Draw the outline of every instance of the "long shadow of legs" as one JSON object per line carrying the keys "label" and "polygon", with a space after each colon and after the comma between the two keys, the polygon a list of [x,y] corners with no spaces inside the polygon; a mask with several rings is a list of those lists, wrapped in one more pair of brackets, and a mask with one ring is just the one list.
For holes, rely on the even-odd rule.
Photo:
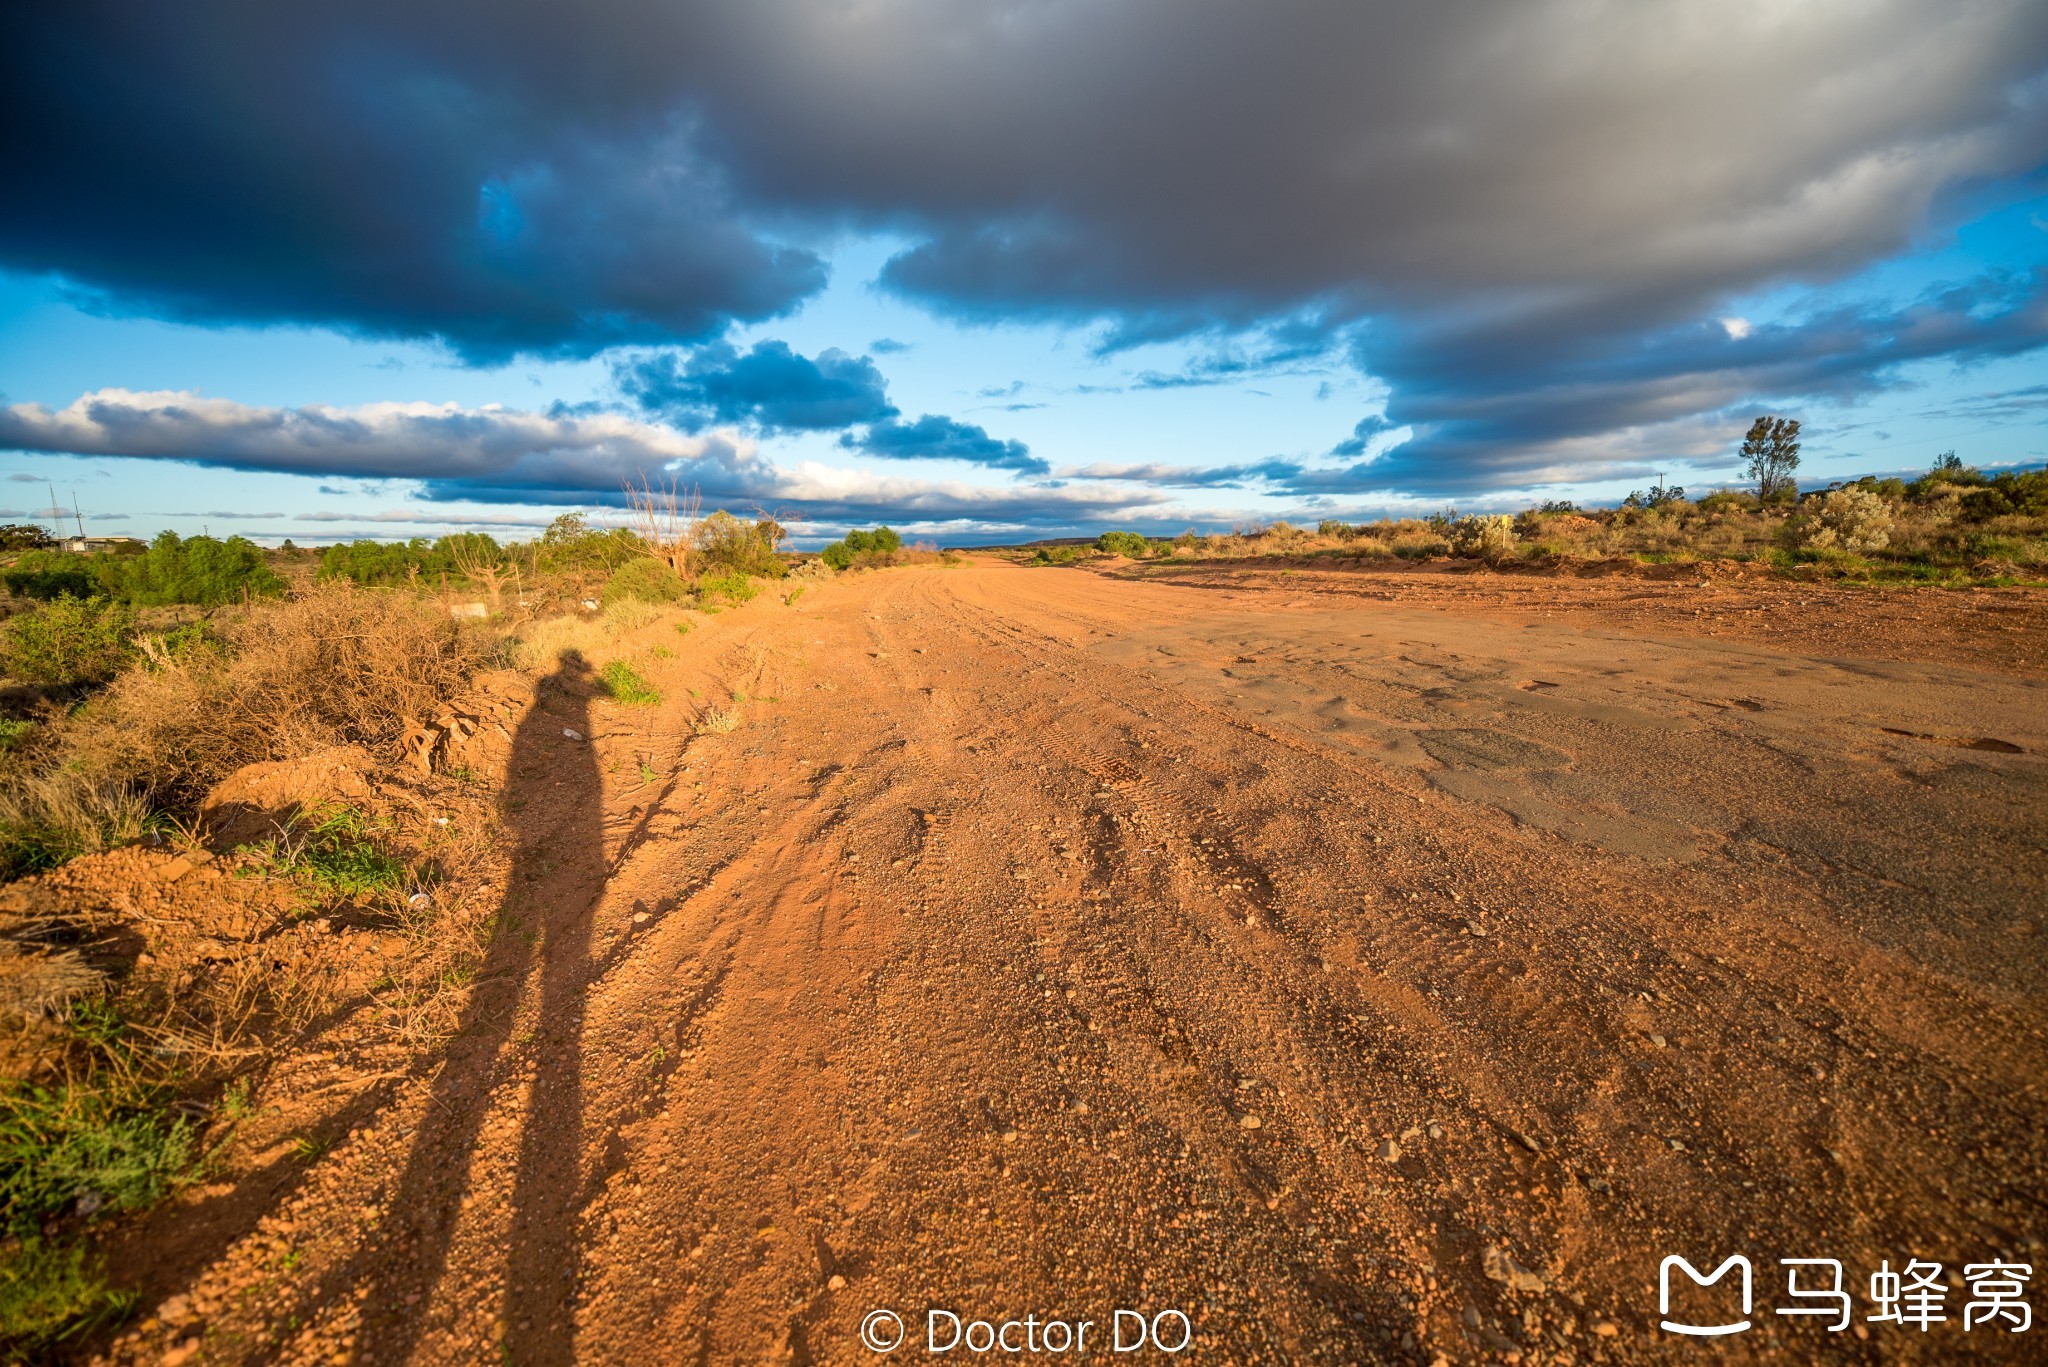
{"label": "long shadow of legs", "polygon": [[592,914],[604,886],[600,776],[589,736],[590,671],[581,661],[567,660],[542,684],[536,703],[514,739],[505,802],[508,831],[516,842],[511,878],[490,945],[408,1155],[383,1234],[355,1267],[369,1284],[356,1358],[381,1364],[405,1362],[420,1345],[427,1303],[442,1280],[495,1079],[522,998],[530,984],[539,989],[538,1070],[525,1114],[514,1200],[506,1355],[514,1363],[567,1364],[573,1360],[574,1208],[581,1151],[581,987],[588,974]]}

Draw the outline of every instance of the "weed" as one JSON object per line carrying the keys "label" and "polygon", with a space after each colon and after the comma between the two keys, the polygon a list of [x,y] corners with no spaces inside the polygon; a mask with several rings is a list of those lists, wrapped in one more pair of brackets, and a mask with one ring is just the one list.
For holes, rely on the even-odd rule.
{"label": "weed", "polygon": [[284,873],[301,877],[326,893],[349,897],[365,897],[397,888],[405,881],[406,867],[401,861],[378,850],[371,840],[371,823],[360,813],[348,807],[323,808],[296,847],[288,843],[277,850],[276,863]]}
{"label": "weed", "polygon": [[697,722],[696,729],[699,734],[728,734],[737,728],[741,719],[740,713],[735,709],[727,709],[714,706],[708,709]]}
{"label": "weed", "polygon": [[639,765],[639,775],[641,783],[645,786],[653,784],[659,776],[658,772],[649,763],[642,761]]}
{"label": "weed", "polygon": [[140,839],[147,827],[149,811],[146,801],[125,784],[94,778],[69,766],[17,779],[0,792],[0,879],[13,879],[54,868],[82,854],[98,852]]}
{"label": "weed", "polygon": [[0,1345],[17,1350],[45,1350],[128,1316],[138,1302],[135,1292],[107,1287],[98,1261],[83,1246],[51,1244],[32,1234],[0,1257]]}
{"label": "weed", "polygon": [[785,594],[783,599],[785,606],[793,606],[803,594],[806,586],[798,585]]}
{"label": "weed", "polygon": [[736,569],[720,574],[706,574],[698,580],[698,589],[700,596],[708,599],[713,596],[721,597],[733,604],[743,603],[752,599],[758,593],[746,574]]}
{"label": "weed", "polygon": [[735,688],[731,692],[731,699],[734,703],[743,704],[748,700],[748,696],[743,690]]}
{"label": "weed", "polygon": [[332,1141],[308,1136],[297,1136],[292,1142],[292,1154],[303,1163],[314,1163],[332,1147]]}
{"label": "weed", "polygon": [[168,1089],[107,1078],[93,1083],[69,1082],[47,1087],[17,1081],[0,1086],[0,1222],[13,1237],[28,1239],[50,1218],[68,1212],[83,1216],[136,1209],[149,1205],[198,1176],[203,1154],[191,1122],[168,1111]]}
{"label": "weed", "polygon": [[628,705],[652,705],[660,702],[662,694],[624,660],[615,660],[606,664],[600,672],[600,678],[609,695],[615,700]]}
{"label": "weed", "polygon": [[12,752],[26,744],[36,731],[36,723],[27,720],[15,719],[0,719],[0,753]]}

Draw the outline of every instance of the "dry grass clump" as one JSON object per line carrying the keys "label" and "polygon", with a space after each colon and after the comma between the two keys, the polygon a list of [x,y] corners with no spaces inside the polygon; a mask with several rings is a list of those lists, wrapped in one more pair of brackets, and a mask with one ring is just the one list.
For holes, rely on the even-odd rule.
{"label": "dry grass clump", "polygon": [[596,660],[652,638],[672,640],[687,620],[678,607],[629,598],[608,602],[599,615],[569,615],[543,618],[524,624],[507,646],[515,666],[534,672],[550,672],[568,658]]}
{"label": "dry grass clump", "polygon": [[132,843],[144,834],[150,818],[149,802],[128,783],[68,766],[42,770],[17,770],[0,789],[0,880],[10,880],[65,863],[72,858]]}
{"label": "dry grass clump", "polygon": [[190,796],[247,763],[291,758],[335,745],[358,744],[383,755],[395,752],[410,720],[429,713],[487,660],[486,643],[409,597],[331,581],[227,625],[225,648],[194,647],[172,655],[159,652],[146,668],[125,672],[109,688],[74,741],[87,770],[131,779],[153,793]]}

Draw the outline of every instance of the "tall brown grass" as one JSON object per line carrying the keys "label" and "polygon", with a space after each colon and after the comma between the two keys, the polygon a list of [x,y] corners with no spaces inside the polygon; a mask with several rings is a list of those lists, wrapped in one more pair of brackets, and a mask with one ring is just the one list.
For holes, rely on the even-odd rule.
{"label": "tall brown grass", "polygon": [[358,744],[378,754],[395,754],[406,727],[459,688],[488,657],[488,644],[411,597],[329,580],[281,604],[255,610],[225,626],[223,646],[194,645],[173,655],[158,650],[146,666],[123,673],[80,717],[69,739],[84,773],[127,781],[160,800],[188,799],[248,762],[293,758],[333,745]]}

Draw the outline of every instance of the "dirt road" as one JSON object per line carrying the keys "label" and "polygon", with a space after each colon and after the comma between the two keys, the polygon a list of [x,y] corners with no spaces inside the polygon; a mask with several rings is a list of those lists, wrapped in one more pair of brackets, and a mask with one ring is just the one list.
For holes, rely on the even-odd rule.
{"label": "dirt road", "polygon": [[[1735,611],[1716,635],[1576,585],[1213,577],[1176,585],[985,565],[856,575],[707,620],[658,669],[663,708],[622,708],[566,667],[517,733],[506,818],[517,841],[512,895],[446,1064],[382,1091],[271,1214],[170,1285],[209,1310],[193,1361],[864,1363],[863,1318],[895,1311],[908,1335],[891,1360],[928,1359],[927,1328],[966,1335],[977,1318],[1048,1349],[1051,1320],[1093,1323],[1061,1360],[1260,1362],[2026,1359],[2038,1335],[1963,1323],[1965,1264],[2039,1261],[2048,1158],[2041,919],[2048,904],[2048,685],[2000,636],[1900,632],[1901,616],[1976,610],[1968,596],[1824,594],[1809,635]],[[1675,1253],[1705,1271],[1736,1253],[1755,1265],[1754,1328],[1707,1346],[1657,1329],[1659,1260]],[[1924,1331],[1866,1322],[1868,1274],[1918,1258],[1942,1263],[1948,1320]],[[1840,1259],[1857,1324],[1788,1316],[1783,1257]],[[1113,1353],[1118,1309],[1141,1311],[1179,1355]],[[2041,596],[1996,598],[2038,633]],[[696,733],[713,703],[738,715],[730,733]],[[1715,1324],[1719,1291],[1673,1302]]]}

